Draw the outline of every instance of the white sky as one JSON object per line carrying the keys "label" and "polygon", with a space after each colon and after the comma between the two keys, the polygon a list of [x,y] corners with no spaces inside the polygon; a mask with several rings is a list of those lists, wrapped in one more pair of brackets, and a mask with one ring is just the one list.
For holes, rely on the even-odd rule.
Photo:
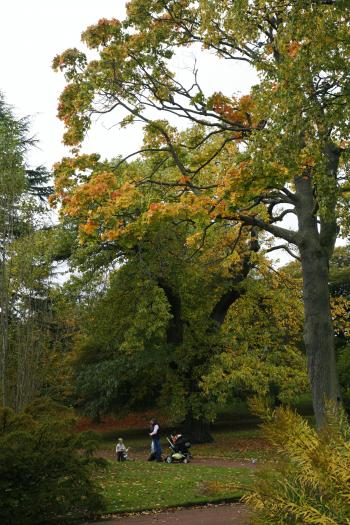
{"label": "white sky", "polygon": [[[39,148],[31,152],[28,160],[31,165],[43,164],[49,168],[65,154],[70,153],[62,145],[63,126],[56,116],[57,100],[65,84],[63,74],[55,73],[51,68],[51,63],[54,56],[71,47],[82,47],[79,36],[86,27],[97,22],[101,18],[114,18],[122,19],[125,15],[125,0],[5,0],[1,8],[0,46],[1,72],[0,90],[5,96],[6,101],[14,107],[17,116],[31,116],[33,124],[32,131],[39,141]],[[228,61],[219,61],[207,54],[199,58],[199,79],[208,93],[221,90],[230,95],[237,92],[247,92],[256,79],[255,74],[243,63],[228,67]],[[141,130],[133,129],[120,130],[118,126],[110,127],[116,122],[109,117],[109,121],[98,121],[85,142],[84,150],[92,152],[99,152],[105,157],[128,154],[136,150],[141,140]],[[177,72],[182,76],[186,74],[186,68],[191,68],[193,64],[193,52],[187,51],[176,60]]]}
{"label": "white sky", "polygon": [[63,126],[56,117],[57,99],[64,86],[63,76],[54,72],[51,68],[51,63],[54,56],[69,47],[78,47],[80,42],[80,34],[89,25],[104,17],[124,17],[124,0],[6,0],[1,7],[0,45],[1,71],[0,90],[4,93],[6,101],[14,107],[18,116],[28,115],[32,117],[33,123],[32,129],[39,141],[40,150],[31,153],[30,160],[33,164],[43,164],[49,167],[65,153],[61,142]]}
{"label": "white sky", "polygon": [[[0,47],[1,70],[0,91],[4,94],[6,102],[13,106],[18,117],[30,116],[32,121],[32,133],[39,141],[38,147],[31,151],[28,157],[28,164],[33,167],[42,164],[49,168],[64,155],[69,155],[69,150],[62,145],[63,126],[56,116],[58,98],[65,85],[64,75],[52,71],[51,64],[54,56],[71,47],[83,48],[79,37],[87,26],[95,23],[101,18],[111,18],[124,19],[126,0],[5,0],[1,6]],[[196,51],[197,66],[199,70],[199,81],[206,94],[221,91],[228,95],[249,92],[250,86],[258,81],[255,73],[243,62],[232,63]],[[111,114],[107,119],[98,121],[90,132],[84,144],[84,151],[89,152],[97,152],[107,158],[130,154],[139,148],[142,138],[142,129],[138,128],[121,129],[113,124],[119,120]],[[182,82],[192,69],[194,61],[194,51],[186,50],[174,60],[174,65]],[[278,257],[285,260],[283,252],[273,252],[273,258]]]}

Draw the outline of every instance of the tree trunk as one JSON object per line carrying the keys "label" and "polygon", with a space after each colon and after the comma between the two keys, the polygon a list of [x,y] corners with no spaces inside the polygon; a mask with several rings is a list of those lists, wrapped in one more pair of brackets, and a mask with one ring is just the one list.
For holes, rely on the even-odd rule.
{"label": "tree trunk", "polygon": [[[322,237],[322,231],[318,232],[318,227],[314,212],[315,205],[310,177],[300,177],[296,182],[297,210],[300,236],[299,247],[301,259],[303,279],[303,297],[305,318],[304,329],[304,338],[306,349],[314,412],[318,429],[325,423],[325,405],[327,400],[339,402],[340,398],[336,366],[334,336],[330,307],[330,301],[328,284],[329,276],[329,257],[332,250],[331,244],[333,241],[329,238],[327,243]],[[330,223],[326,225],[330,231]]]}
{"label": "tree trunk", "polygon": [[192,414],[188,414],[184,422],[183,427],[183,432],[188,439],[193,443],[199,444],[204,443],[210,443],[214,441],[214,439],[210,433],[209,428],[210,427],[209,422],[201,419],[197,419],[193,418]]}
{"label": "tree trunk", "polygon": [[321,256],[319,252],[309,248],[302,250],[302,265],[304,285],[303,286],[305,319],[304,336],[308,362],[308,369],[311,386],[313,403],[317,426],[321,427],[324,423],[325,401],[329,400],[338,402],[340,398],[336,367],[334,337],[334,332],[332,324],[329,300],[328,279],[328,260],[327,256]]}

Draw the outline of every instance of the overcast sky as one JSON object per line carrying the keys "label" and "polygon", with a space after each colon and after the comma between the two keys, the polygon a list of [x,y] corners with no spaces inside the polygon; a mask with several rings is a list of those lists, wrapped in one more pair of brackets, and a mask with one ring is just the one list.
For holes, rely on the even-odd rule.
{"label": "overcast sky", "polygon": [[[80,43],[80,35],[86,27],[97,22],[101,18],[114,18],[122,19],[125,15],[125,0],[4,0],[1,10],[0,46],[1,60],[1,75],[0,90],[5,96],[6,101],[14,107],[18,116],[30,115],[33,123],[32,130],[39,141],[39,148],[30,154],[29,161],[32,165],[43,164],[50,168],[52,164],[68,152],[62,145],[63,126],[56,116],[57,110],[57,99],[65,84],[63,74],[55,73],[51,68],[51,63],[54,56],[70,47],[82,47]],[[228,61],[219,61],[214,57],[206,54],[197,57],[200,74],[199,79],[208,93],[221,90],[230,95],[237,92],[245,93],[255,81],[255,75],[245,64],[239,63],[233,67],[228,67]],[[84,144],[85,151],[96,151],[107,157],[130,153],[137,148],[141,140],[141,130],[121,130],[116,126],[112,116],[107,120],[97,122]],[[194,57],[193,52],[188,50],[177,58],[175,65],[180,76],[193,66]]]}

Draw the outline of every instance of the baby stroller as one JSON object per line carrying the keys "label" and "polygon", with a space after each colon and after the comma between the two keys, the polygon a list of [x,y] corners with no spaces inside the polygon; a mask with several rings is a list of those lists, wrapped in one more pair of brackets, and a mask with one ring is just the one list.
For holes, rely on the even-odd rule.
{"label": "baby stroller", "polygon": [[171,435],[171,439],[167,437],[167,439],[171,453],[166,457],[165,462],[170,463],[177,462],[188,463],[192,457],[189,451],[191,444],[185,436],[179,435],[176,440],[174,444],[173,439],[175,438]]}

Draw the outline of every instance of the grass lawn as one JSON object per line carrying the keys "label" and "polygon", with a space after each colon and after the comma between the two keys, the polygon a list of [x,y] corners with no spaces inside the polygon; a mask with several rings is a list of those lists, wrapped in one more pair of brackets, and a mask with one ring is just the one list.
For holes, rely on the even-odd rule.
{"label": "grass lawn", "polygon": [[[126,445],[130,450],[129,455],[139,460],[122,463],[118,463],[114,460],[108,461],[109,469],[98,473],[107,502],[107,512],[112,514],[143,511],[224,501],[237,501],[254,481],[254,469],[248,467],[222,466],[211,466],[203,464],[153,464],[139,459],[148,457],[150,446],[147,424],[147,417],[142,415],[131,422],[133,426],[128,426],[129,421],[120,422],[113,420],[91,430],[96,431],[99,438],[99,449],[104,457],[115,458],[115,447],[118,437],[123,437]],[[195,445],[190,449],[195,458],[225,458],[241,462],[255,459],[273,469],[274,452],[264,438],[256,420],[247,413],[247,408],[243,405],[234,414],[231,409],[221,415],[217,423],[213,426],[212,432],[215,442],[207,444]],[[166,435],[171,432],[162,425],[162,443],[164,456],[168,453]],[[305,414],[309,411],[309,402],[307,398],[304,404],[300,403]],[[89,424],[84,426],[89,429]]]}
{"label": "grass lawn", "polygon": [[166,508],[176,506],[183,506],[227,500],[238,500],[242,495],[244,490],[240,487],[251,485],[254,475],[253,469],[243,468],[215,467],[163,463],[157,464],[140,461],[120,463],[110,461],[108,470],[103,475],[99,474],[108,506],[107,513],[132,512],[145,510]]}

